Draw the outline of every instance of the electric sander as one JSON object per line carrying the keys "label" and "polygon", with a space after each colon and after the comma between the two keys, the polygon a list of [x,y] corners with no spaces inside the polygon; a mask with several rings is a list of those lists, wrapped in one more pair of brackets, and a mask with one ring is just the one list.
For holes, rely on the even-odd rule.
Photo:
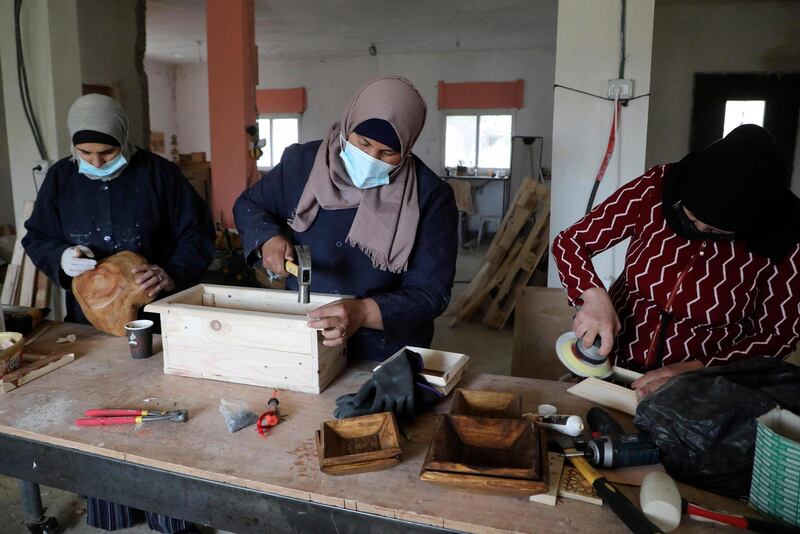
{"label": "electric sander", "polygon": [[607,357],[599,354],[599,349],[601,345],[601,339],[598,334],[590,348],[585,348],[581,338],[577,338],[573,332],[566,332],[557,339],[555,348],[559,359],[566,368],[576,375],[583,377],[592,377],[604,379],[612,375],[612,369]]}

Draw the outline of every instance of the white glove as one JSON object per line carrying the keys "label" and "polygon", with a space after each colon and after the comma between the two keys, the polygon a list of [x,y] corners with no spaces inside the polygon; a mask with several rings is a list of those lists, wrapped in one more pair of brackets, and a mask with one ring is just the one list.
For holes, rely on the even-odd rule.
{"label": "white glove", "polygon": [[68,248],[63,252],[61,259],[61,268],[69,277],[76,277],[87,271],[95,268],[97,261],[90,258],[94,258],[94,253],[87,247],[81,245]]}

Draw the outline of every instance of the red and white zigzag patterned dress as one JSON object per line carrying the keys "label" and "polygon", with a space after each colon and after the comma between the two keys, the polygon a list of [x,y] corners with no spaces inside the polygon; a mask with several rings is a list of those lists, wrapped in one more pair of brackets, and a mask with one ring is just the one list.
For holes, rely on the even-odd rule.
{"label": "red and white zigzag patterned dress", "polygon": [[722,364],[749,356],[785,357],[791,353],[800,336],[800,244],[784,260],[777,264],[764,257],[752,255],[738,242],[690,241],[675,234],[662,214],[663,177],[669,165],[659,165],[624,186],[575,224],[559,234],[554,242],[553,251],[561,279],[572,304],[579,303],[581,294],[591,287],[604,287],[591,262],[591,257],[630,237],[624,271],[608,290],[622,325],[612,353],[613,360],[624,367],[650,369],[657,366],[658,345],[663,345],[663,366],[696,359],[708,366]]}

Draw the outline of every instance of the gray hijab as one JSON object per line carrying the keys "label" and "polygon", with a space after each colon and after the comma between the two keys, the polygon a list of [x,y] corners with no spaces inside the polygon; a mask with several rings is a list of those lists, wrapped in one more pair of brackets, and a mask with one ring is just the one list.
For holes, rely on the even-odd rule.
{"label": "gray hijab", "polygon": [[[122,154],[128,163],[137,149],[129,141],[129,119],[119,102],[108,96],[97,94],[88,94],[77,99],[73,104],[68,112],[67,123],[71,139],[76,132],[87,130],[97,131],[110,136],[117,140],[122,150]],[[84,175],[93,180],[109,181],[119,176],[126,169],[123,167],[111,175],[102,177],[89,174]],[[80,157],[75,147],[71,146],[71,151],[74,161],[78,162]]]}
{"label": "gray hijab", "polygon": [[[411,151],[424,125],[427,105],[409,80],[395,76],[385,76],[368,81],[356,92],[341,121],[333,125],[318,150],[314,164],[290,225],[294,231],[303,232],[314,223],[320,207],[329,210],[358,208],[346,240],[349,245],[357,247],[371,258],[373,267],[395,273],[406,272],[415,241],[420,216],[415,161]],[[383,119],[392,125],[401,143],[401,163],[393,173],[389,184],[364,190],[355,187],[349,177],[339,154],[341,148],[340,135],[346,139],[357,126],[368,119]]]}

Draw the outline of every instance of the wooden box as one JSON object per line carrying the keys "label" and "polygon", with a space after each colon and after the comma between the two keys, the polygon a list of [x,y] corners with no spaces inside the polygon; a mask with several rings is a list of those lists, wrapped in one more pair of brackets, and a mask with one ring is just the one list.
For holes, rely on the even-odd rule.
{"label": "wooden box", "polygon": [[334,475],[358,473],[383,469],[396,465],[399,461],[401,450],[399,442],[399,433],[393,413],[385,412],[357,417],[325,422],[317,433],[317,439],[320,467],[323,472]]}
{"label": "wooden box", "polygon": [[144,311],[160,313],[164,356],[164,373],[169,374],[211,379],[312,393],[321,393],[347,364],[344,348],[323,346],[321,333],[307,326],[307,312],[321,305],[337,300],[342,296],[311,294],[311,304],[298,304],[296,292],[202,284],[147,305]]}
{"label": "wooden box", "polygon": [[425,469],[457,473],[537,480],[541,479],[541,467],[539,463],[539,448],[538,439],[532,423],[523,420],[501,419],[460,416],[444,416],[438,425],[424,465]]}
{"label": "wooden box", "polygon": [[373,373],[392,360],[402,355],[406,349],[418,353],[422,357],[424,367],[421,374],[426,381],[444,395],[449,394],[456,386],[468,366],[469,357],[464,354],[411,346],[407,346],[397,352],[375,367]]}
{"label": "wooden box", "polygon": [[478,390],[457,389],[453,401],[450,414],[489,418],[519,419],[522,413],[520,396],[515,393]]}

